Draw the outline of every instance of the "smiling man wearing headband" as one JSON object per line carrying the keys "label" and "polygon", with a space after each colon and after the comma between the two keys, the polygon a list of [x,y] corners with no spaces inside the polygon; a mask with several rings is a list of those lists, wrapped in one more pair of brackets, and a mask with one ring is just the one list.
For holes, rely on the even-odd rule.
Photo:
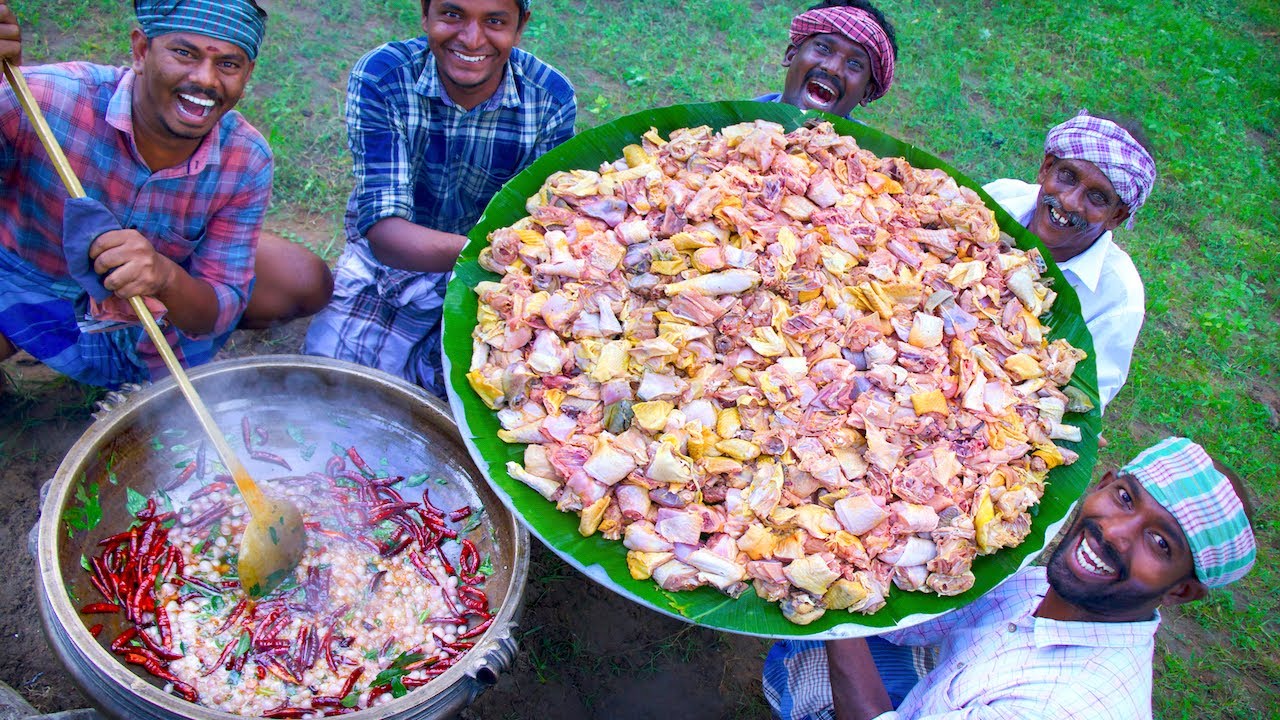
{"label": "smiling man wearing headband", "polygon": [[[1190,602],[1245,576],[1257,558],[1244,485],[1186,438],[1169,438],[1144,451],[1118,472],[1109,472],[1083,499],[1047,566],[1025,568],[970,605],[920,625],[885,635],[888,640],[778,643],[765,666],[765,694],[779,717],[901,720],[1011,718],[1138,720],[1151,717],[1152,658],[1160,608]],[[892,658],[897,646],[936,647],[931,671]],[[891,684],[900,687],[901,697],[891,699]]]}
{"label": "smiling man wearing headband", "polygon": [[893,27],[879,10],[864,0],[826,0],[794,18],[790,27],[790,40],[782,64],[787,70],[783,92],[762,96],[759,101],[788,103],[803,109],[816,109],[847,118],[857,106],[863,106],[883,96],[892,84],[895,69],[897,46]]}
{"label": "smiling man wearing headband", "polygon": [[[129,308],[126,299],[140,294],[167,323],[166,335],[181,361],[189,367],[210,360],[236,325],[261,326],[317,311],[328,299],[330,275],[322,261],[307,250],[278,238],[259,246],[259,235],[272,187],[272,156],[264,138],[233,109],[249,81],[265,30],[266,14],[251,0],[135,0],[138,27],[131,34],[132,65],[127,69],[72,62],[23,69],[30,88],[89,197],[72,201],[9,85],[0,85],[0,231],[0,361],[22,348],[53,369],[88,384],[113,387],[166,374],[163,363]],[[0,3],[0,60],[21,62],[21,33],[12,9]]]}
{"label": "smiling man wearing headband", "polygon": [[996,180],[984,188],[1007,212],[1042,240],[1080,299],[1083,317],[1094,341],[1099,393],[1104,409],[1125,382],[1145,312],[1143,283],[1130,257],[1112,240],[1112,231],[1122,223],[1132,228],[1134,216],[1150,195],[1156,176],[1156,167],[1140,130],[1083,112],[1049,131],[1036,185],[1012,179]]}

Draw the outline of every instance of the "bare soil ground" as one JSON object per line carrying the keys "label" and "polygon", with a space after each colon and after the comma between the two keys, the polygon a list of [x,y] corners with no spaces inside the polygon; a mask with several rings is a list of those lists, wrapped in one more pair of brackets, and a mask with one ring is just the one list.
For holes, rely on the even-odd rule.
{"label": "bare soil ground", "polygon": [[[460,716],[465,720],[609,718],[627,720],[687,718],[765,718],[769,716],[760,691],[759,674],[768,642],[697,628],[644,609],[585,578],[535,541],[523,620],[517,632],[521,651],[514,668]],[[35,567],[26,540],[39,515],[40,486],[55,474],[63,456],[93,421],[91,414],[103,392],[67,381],[25,356],[21,356],[0,366],[10,381],[0,391],[0,506],[5,518],[0,524],[0,565],[7,576],[0,589],[0,680],[19,691],[36,709],[51,713],[90,705],[45,642],[34,598]],[[237,332],[218,358],[300,352],[307,320],[265,331]],[[305,223],[290,223],[290,231],[310,241]]]}

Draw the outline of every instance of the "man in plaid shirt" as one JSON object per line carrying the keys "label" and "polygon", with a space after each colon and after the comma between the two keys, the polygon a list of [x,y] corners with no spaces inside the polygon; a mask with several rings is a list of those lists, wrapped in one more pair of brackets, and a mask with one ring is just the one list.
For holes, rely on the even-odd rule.
{"label": "man in plaid shirt", "polygon": [[444,396],[440,346],[442,308],[448,276],[472,226],[503,183],[572,134],[577,108],[572,87],[562,73],[515,47],[530,17],[528,0],[422,0],[424,37],[382,45],[361,58],[351,73],[348,89],[347,122],[356,180],[346,214],[347,246],[337,266],[333,301],[312,321],[304,351],[380,368]]}
{"label": "man in plaid shirt", "polygon": [[[1109,472],[1085,498],[1046,567],[1025,568],[969,606],[880,638],[815,642],[780,641],[770,652],[764,670],[765,693],[776,715],[787,720],[813,719],[904,720],[984,719],[1137,720],[1151,717],[1152,658],[1160,608],[1192,601],[1245,576],[1256,560],[1256,540],[1249,523],[1251,512],[1242,483],[1192,441],[1174,437],[1150,447],[1117,472]],[[928,664],[910,654],[910,647],[936,647]]]}
{"label": "man in plaid shirt", "polygon": [[[86,383],[114,387],[165,373],[163,362],[130,311],[126,298],[140,295],[167,324],[166,337],[181,361],[190,366],[209,361],[238,322],[260,325],[317,310],[328,301],[329,272],[317,256],[284,240],[258,248],[258,239],[272,184],[272,157],[265,139],[234,110],[252,73],[267,15],[251,0],[135,0],[139,28],[131,33],[132,67],[121,69],[78,62],[27,68],[23,74],[88,197],[72,201],[10,87],[0,87],[0,281],[0,361],[22,348],[55,370]],[[0,60],[17,64],[21,56],[21,34],[13,10],[0,3]]]}

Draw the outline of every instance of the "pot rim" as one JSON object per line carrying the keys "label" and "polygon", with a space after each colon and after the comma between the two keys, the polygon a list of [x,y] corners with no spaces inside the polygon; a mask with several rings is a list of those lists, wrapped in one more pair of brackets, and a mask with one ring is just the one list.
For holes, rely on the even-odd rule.
{"label": "pot rim", "polygon": [[[127,396],[119,405],[99,417],[67,451],[41,502],[36,562],[37,587],[53,619],[66,633],[76,652],[107,675],[117,686],[130,690],[150,705],[169,713],[177,706],[190,716],[207,720],[242,720],[245,716],[201,706],[165,692],[131,670],[99,644],[67,596],[58,550],[61,527],[61,511],[72,500],[78,467],[111,439],[121,422],[146,411],[180,391],[174,378],[168,377]],[[468,679],[478,683],[477,674],[491,664],[490,654],[500,652],[511,643],[510,635],[522,611],[530,561],[528,532],[501,501],[496,508],[486,508],[487,523],[501,522],[512,526],[512,570],[506,599],[493,618],[492,624],[460,661],[431,682],[387,704],[350,714],[353,719],[383,717],[411,710],[444,693]],[[457,425],[444,402],[416,386],[383,371],[325,357],[280,354],[221,360],[188,370],[189,378],[198,386],[200,380],[255,369],[308,369],[359,377],[364,382],[371,382],[410,401],[424,403],[440,414],[456,432]],[[50,618],[41,612],[44,633],[51,636]],[[485,472],[477,467],[477,475],[489,484]],[[459,437],[459,447],[466,450]]]}

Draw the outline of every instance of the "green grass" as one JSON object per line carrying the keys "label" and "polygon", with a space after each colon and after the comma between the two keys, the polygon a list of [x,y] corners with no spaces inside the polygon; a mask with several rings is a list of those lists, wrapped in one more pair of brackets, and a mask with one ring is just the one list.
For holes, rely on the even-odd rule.
{"label": "green grass", "polygon": [[[1155,712],[1159,718],[1273,717],[1280,713],[1280,626],[1276,625],[1280,530],[1280,492],[1273,460],[1280,456],[1280,287],[1274,240],[1280,234],[1277,149],[1280,145],[1280,7],[1269,0],[1134,3],[1121,0],[915,3],[885,0],[881,4],[899,29],[898,83],[884,100],[860,111],[860,119],[932,151],[979,180],[1034,176],[1045,130],[1081,108],[1139,118],[1151,137],[1161,177],[1134,230],[1116,237],[1130,253],[1147,283],[1148,315],[1127,386],[1108,410],[1101,465],[1114,468],[1162,436],[1186,434],[1240,470],[1259,501],[1260,564],[1247,580],[1181,612],[1203,635],[1176,650],[1162,641],[1156,664]],[[580,130],[650,106],[689,101],[748,98],[780,88],[786,23],[793,9],[809,4],[701,0],[601,1],[538,0],[523,45],[564,70],[579,90]],[[323,214],[337,229],[350,184],[342,114],[346,72],[358,56],[376,44],[418,33],[417,0],[317,0],[308,4],[272,2],[268,39],[242,110],[271,140],[278,160],[272,220],[302,213]],[[127,3],[117,0],[18,0],[31,39],[27,61],[83,59],[122,63],[127,57]],[[546,647],[546,655],[570,654],[572,647]]]}

